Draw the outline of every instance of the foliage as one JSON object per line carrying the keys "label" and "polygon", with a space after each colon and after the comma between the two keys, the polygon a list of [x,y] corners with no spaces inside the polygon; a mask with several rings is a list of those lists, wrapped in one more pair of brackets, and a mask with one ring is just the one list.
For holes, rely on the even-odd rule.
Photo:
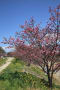
{"label": "foliage", "polygon": [[5,53],[4,49],[1,47],[0,48],[0,53]]}
{"label": "foliage", "polygon": [[6,52],[5,51],[1,46],[0,48],[0,59],[1,57],[1,56],[5,56]]}
{"label": "foliage", "polygon": [[[28,86],[28,87],[32,87],[36,88],[34,87],[39,88],[43,88],[44,83],[42,82],[43,81],[38,78],[28,73],[28,74],[24,72],[17,72],[11,73],[12,72],[3,74],[0,76],[0,80],[6,81],[4,80],[7,80],[10,84],[12,88],[13,85],[13,88],[16,84],[17,87],[21,86],[19,87],[24,88]],[[46,87],[45,86],[45,88],[46,88]]]}
{"label": "foliage", "polygon": [[7,58],[0,58],[0,66],[6,63]]}

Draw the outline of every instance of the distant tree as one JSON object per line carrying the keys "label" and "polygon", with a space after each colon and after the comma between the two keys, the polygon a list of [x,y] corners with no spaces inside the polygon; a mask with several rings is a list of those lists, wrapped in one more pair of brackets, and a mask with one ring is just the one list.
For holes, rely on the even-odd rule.
{"label": "distant tree", "polygon": [[6,52],[5,51],[1,46],[0,48],[0,57],[5,55]]}
{"label": "distant tree", "polygon": [[0,49],[0,53],[5,53],[5,51],[1,46]]}
{"label": "distant tree", "polygon": [[53,74],[60,70],[60,61],[57,57],[57,55],[60,55],[60,5],[58,5],[57,8],[56,7],[53,11],[50,7],[49,11],[51,16],[50,17],[46,27],[42,29],[41,30],[40,25],[35,25],[35,22],[33,18],[29,21],[31,22],[26,21],[24,25],[23,25],[20,27],[24,30],[21,32],[16,32],[16,36],[15,38],[11,37],[9,38],[11,39],[7,40],[6,37],[3,42],[6,44],[6,43],[10,44],[10,47],[14,45],[16,50],[15,52],[15,56],[18,57],[23,60],[29,63],[31,63],[39,65],[46,74],[47,74],[48,78],[49,87],[50,87],[51,89],[52,85]]}

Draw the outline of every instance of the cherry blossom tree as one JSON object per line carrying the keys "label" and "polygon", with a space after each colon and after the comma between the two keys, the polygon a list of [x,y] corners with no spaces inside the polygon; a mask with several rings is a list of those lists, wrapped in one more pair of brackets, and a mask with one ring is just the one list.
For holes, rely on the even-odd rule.
{"label": "cherry blossom tree", "polygon": [[14,53],[16,57],[17,57],[24,61],[30,63],[28,64],[34,63],[32,64],[36,64],[41,67],[43,71],[47,74],[48,78],[49,87],[52,87],[52,84],[53,74],[60,70],[60,62],[59,58],[56,57],[59,55],[60,55],[60,5],[58,5],[57,8],[53,9],[50,8],[49,11],[50,13],[50,17],[48,22],[45,28],[40,28],[40,27],[39,23],[38,25],[36,25],[34,20],[32,17],[30,21],[26,21],[24,25],[21,26],[22,30],[22,32],[16,32],[16,36],[15,38],[11,37],[10,37],[8,41],[5,37],[4,40],[3,42],[6,44],[9,44],[10,46],[8,47],[10,47],[14,46],[15,48],[15,53]]}

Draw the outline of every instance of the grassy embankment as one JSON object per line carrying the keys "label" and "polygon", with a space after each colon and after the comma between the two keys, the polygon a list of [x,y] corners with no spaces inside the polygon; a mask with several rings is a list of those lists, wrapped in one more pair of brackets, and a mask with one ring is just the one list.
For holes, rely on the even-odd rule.
{"label": "grassy embankment", "polygon": [[7,59],[6,57],[4,58],[0,58],[0,66],[1,66],[6,63]]}
{"label": "grassy embankment", "polygon": [[[27,64],[19,60],[13,60],[11,64],[1,73],[0,74],[0,90],[49,90],[48,86],[47,77],[42,71],[40,68],[34,65],[32,65],[29,67],[25,65]],[[53,90],[60,90],[60,86],[58,85],[53,85]]]}

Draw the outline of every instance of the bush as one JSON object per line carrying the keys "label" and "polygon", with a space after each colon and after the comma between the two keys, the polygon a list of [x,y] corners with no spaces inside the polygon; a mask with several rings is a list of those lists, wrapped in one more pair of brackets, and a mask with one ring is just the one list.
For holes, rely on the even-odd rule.
{"label": "bush", "polygon": [[[3,84],[3,87],[5,87],[6,89],[5,90],[10,90],[10,88],[9,87],[11,87],[11,88],[16,88],[17,89],[17,88],[27,88],[27,87],[32,87],[32,88],[40,88],[44,86],[44,83],[41,81],[42,80],[36,77],[36,76],[33,76],[32,74],[26,73],[25,72],[18,72],[17,71],[13,73],[12,72],[6,72],[0,75],[0,81],[2,81]],[[15,89],[12,89],[12,90],[15,90]],[[8,85],[7,82],[8,82]],[[0,86],[1,87],[1,85]],[[45,88],[47,88],[45,87]],[[7,88],[8,88],[8,89]]]}

